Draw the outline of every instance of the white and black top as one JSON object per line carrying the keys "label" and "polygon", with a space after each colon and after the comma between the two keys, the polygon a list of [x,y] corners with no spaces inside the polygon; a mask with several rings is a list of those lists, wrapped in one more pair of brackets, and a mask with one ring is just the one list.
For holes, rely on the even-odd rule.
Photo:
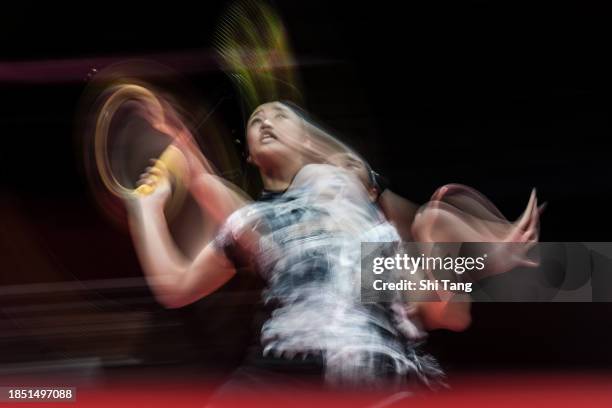
{"label": "white and black top", "polygon": [[394,313],[395,308],[388,304],[361,304],[360,297],[361,242],[394,242],[400,239],[394,227],[386,221],[376,205],[371,202],[364,187],[354,175],[337,167],[313,163],[301,169],[286,192],[264,192],[261,200],[239,209],[228,218],[214,241],[216,247],[238,266],[252,265],[268,284],[262,295],[264,302],[275,307],[261,328],[261,343],[263,354],[289,358],[310,353],[321,356],[326,381],[334,383],[375,383],[383,378],[400,380],[411,374],[427,382],[442,373],[429,355],[419,355],[416,351],[419,334],[416,325],[404,314]]}

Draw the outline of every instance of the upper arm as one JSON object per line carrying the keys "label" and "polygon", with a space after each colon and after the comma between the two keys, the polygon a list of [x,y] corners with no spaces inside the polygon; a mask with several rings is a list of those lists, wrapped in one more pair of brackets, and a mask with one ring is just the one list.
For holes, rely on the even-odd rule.
{"label": "upper arm", "polygon": [[389,190],[385,190],[380,196],[378,202],[380,207],[388,220],[393,223],[404,241],[409,241],[413,239],[411,231],[414,218],[418,208],[418,206],[410,201],[396,194]]}
{"label": "upper arm", "polygon": [[190,187],[195,198],[202,208],[206,209],[213,217],[218,222],[222,222],[234,212],[248,203],[247,197],[243,195],[237,187],[220,177],[211,174],[203,173],[194,179]]}

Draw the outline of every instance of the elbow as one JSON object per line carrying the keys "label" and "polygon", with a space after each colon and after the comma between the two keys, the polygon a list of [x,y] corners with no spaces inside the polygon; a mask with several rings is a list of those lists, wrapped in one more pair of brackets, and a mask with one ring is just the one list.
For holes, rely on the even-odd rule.
{"label": "elbow", "polygon": [[158,290],[155,294],[156,299],[165,309],[178,309],[187,306],[208,295],[209,292],[191,290],[191,288],[187,288],[184,284],[177,283],[170,286],[165,286],[163,292]]}
{"label": "elbow", "polygon": [[172,282],[166,282],[161,285],[159,284],[152,286],[154,298],[155,298],[157,302],[167,309],[177,309],[185,306],[190,303],[185,292],[181,290],[181,289],[177,281]]}
{"label": "elbow", "polygon": [[465,316],[457,317],[453,319],[446,322],[443,328],[455,332],[462,332],[466,330],[470,327],[472,319],[471,320],[471,315],[467,314]]}
{"label": "elbow", "polygon": [[169,309],[178,309],[183,307],[191,303],[178,296],[160,295],[155,295],[156,299],[164,308]]}
{"label": "elbow", "polygon": [[187,269],[175,267],[172,265],[165,265],[163,269],[166,273],[161,272],[160,268],[156,264],[156,268],[145,269],[148,284],[152,294],[156,301],[166,309],[175,309],[183,307],[190,303],[188,297],[188,293],[185,289],[184,278]]}
{"label": "elbow", "polygon": [[432,302],[423,306],[421,310],[421,314],[425,327],[430,330],[441,329],[449,330],[455,332],[461,332],[466,330],[470,327],[472,320],[470,309],[470,302],[464,302],[442,303]]}
{"label": "elbow", "polygon": [[470,314],[465,316],[455,316],[452,318],[425,319],[425,327],[430,330],[435,330],[442,329],[451,331],[456,332],[461,332],[467,330],[471,324],[471,318]]}

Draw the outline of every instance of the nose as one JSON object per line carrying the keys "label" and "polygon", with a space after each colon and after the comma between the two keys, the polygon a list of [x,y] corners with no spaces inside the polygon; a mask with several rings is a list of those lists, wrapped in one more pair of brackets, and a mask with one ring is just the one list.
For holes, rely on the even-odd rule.
{"label": "nose", "polygon": [[268,118],[266,118],[262,123],[262,128],[267,128],[272,127],[272,125]]}

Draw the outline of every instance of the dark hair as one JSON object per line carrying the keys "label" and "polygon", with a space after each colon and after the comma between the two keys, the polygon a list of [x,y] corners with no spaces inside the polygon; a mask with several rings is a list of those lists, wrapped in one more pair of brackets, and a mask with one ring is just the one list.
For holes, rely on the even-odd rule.
{"label": "dark hair", "polygon": [[312,117],[306,110],[296,103],[289,100],[279,100],[278,102],[290,109],[297,115],[299,116],[306,121],[312,124],[313,124],[313,120]]}

